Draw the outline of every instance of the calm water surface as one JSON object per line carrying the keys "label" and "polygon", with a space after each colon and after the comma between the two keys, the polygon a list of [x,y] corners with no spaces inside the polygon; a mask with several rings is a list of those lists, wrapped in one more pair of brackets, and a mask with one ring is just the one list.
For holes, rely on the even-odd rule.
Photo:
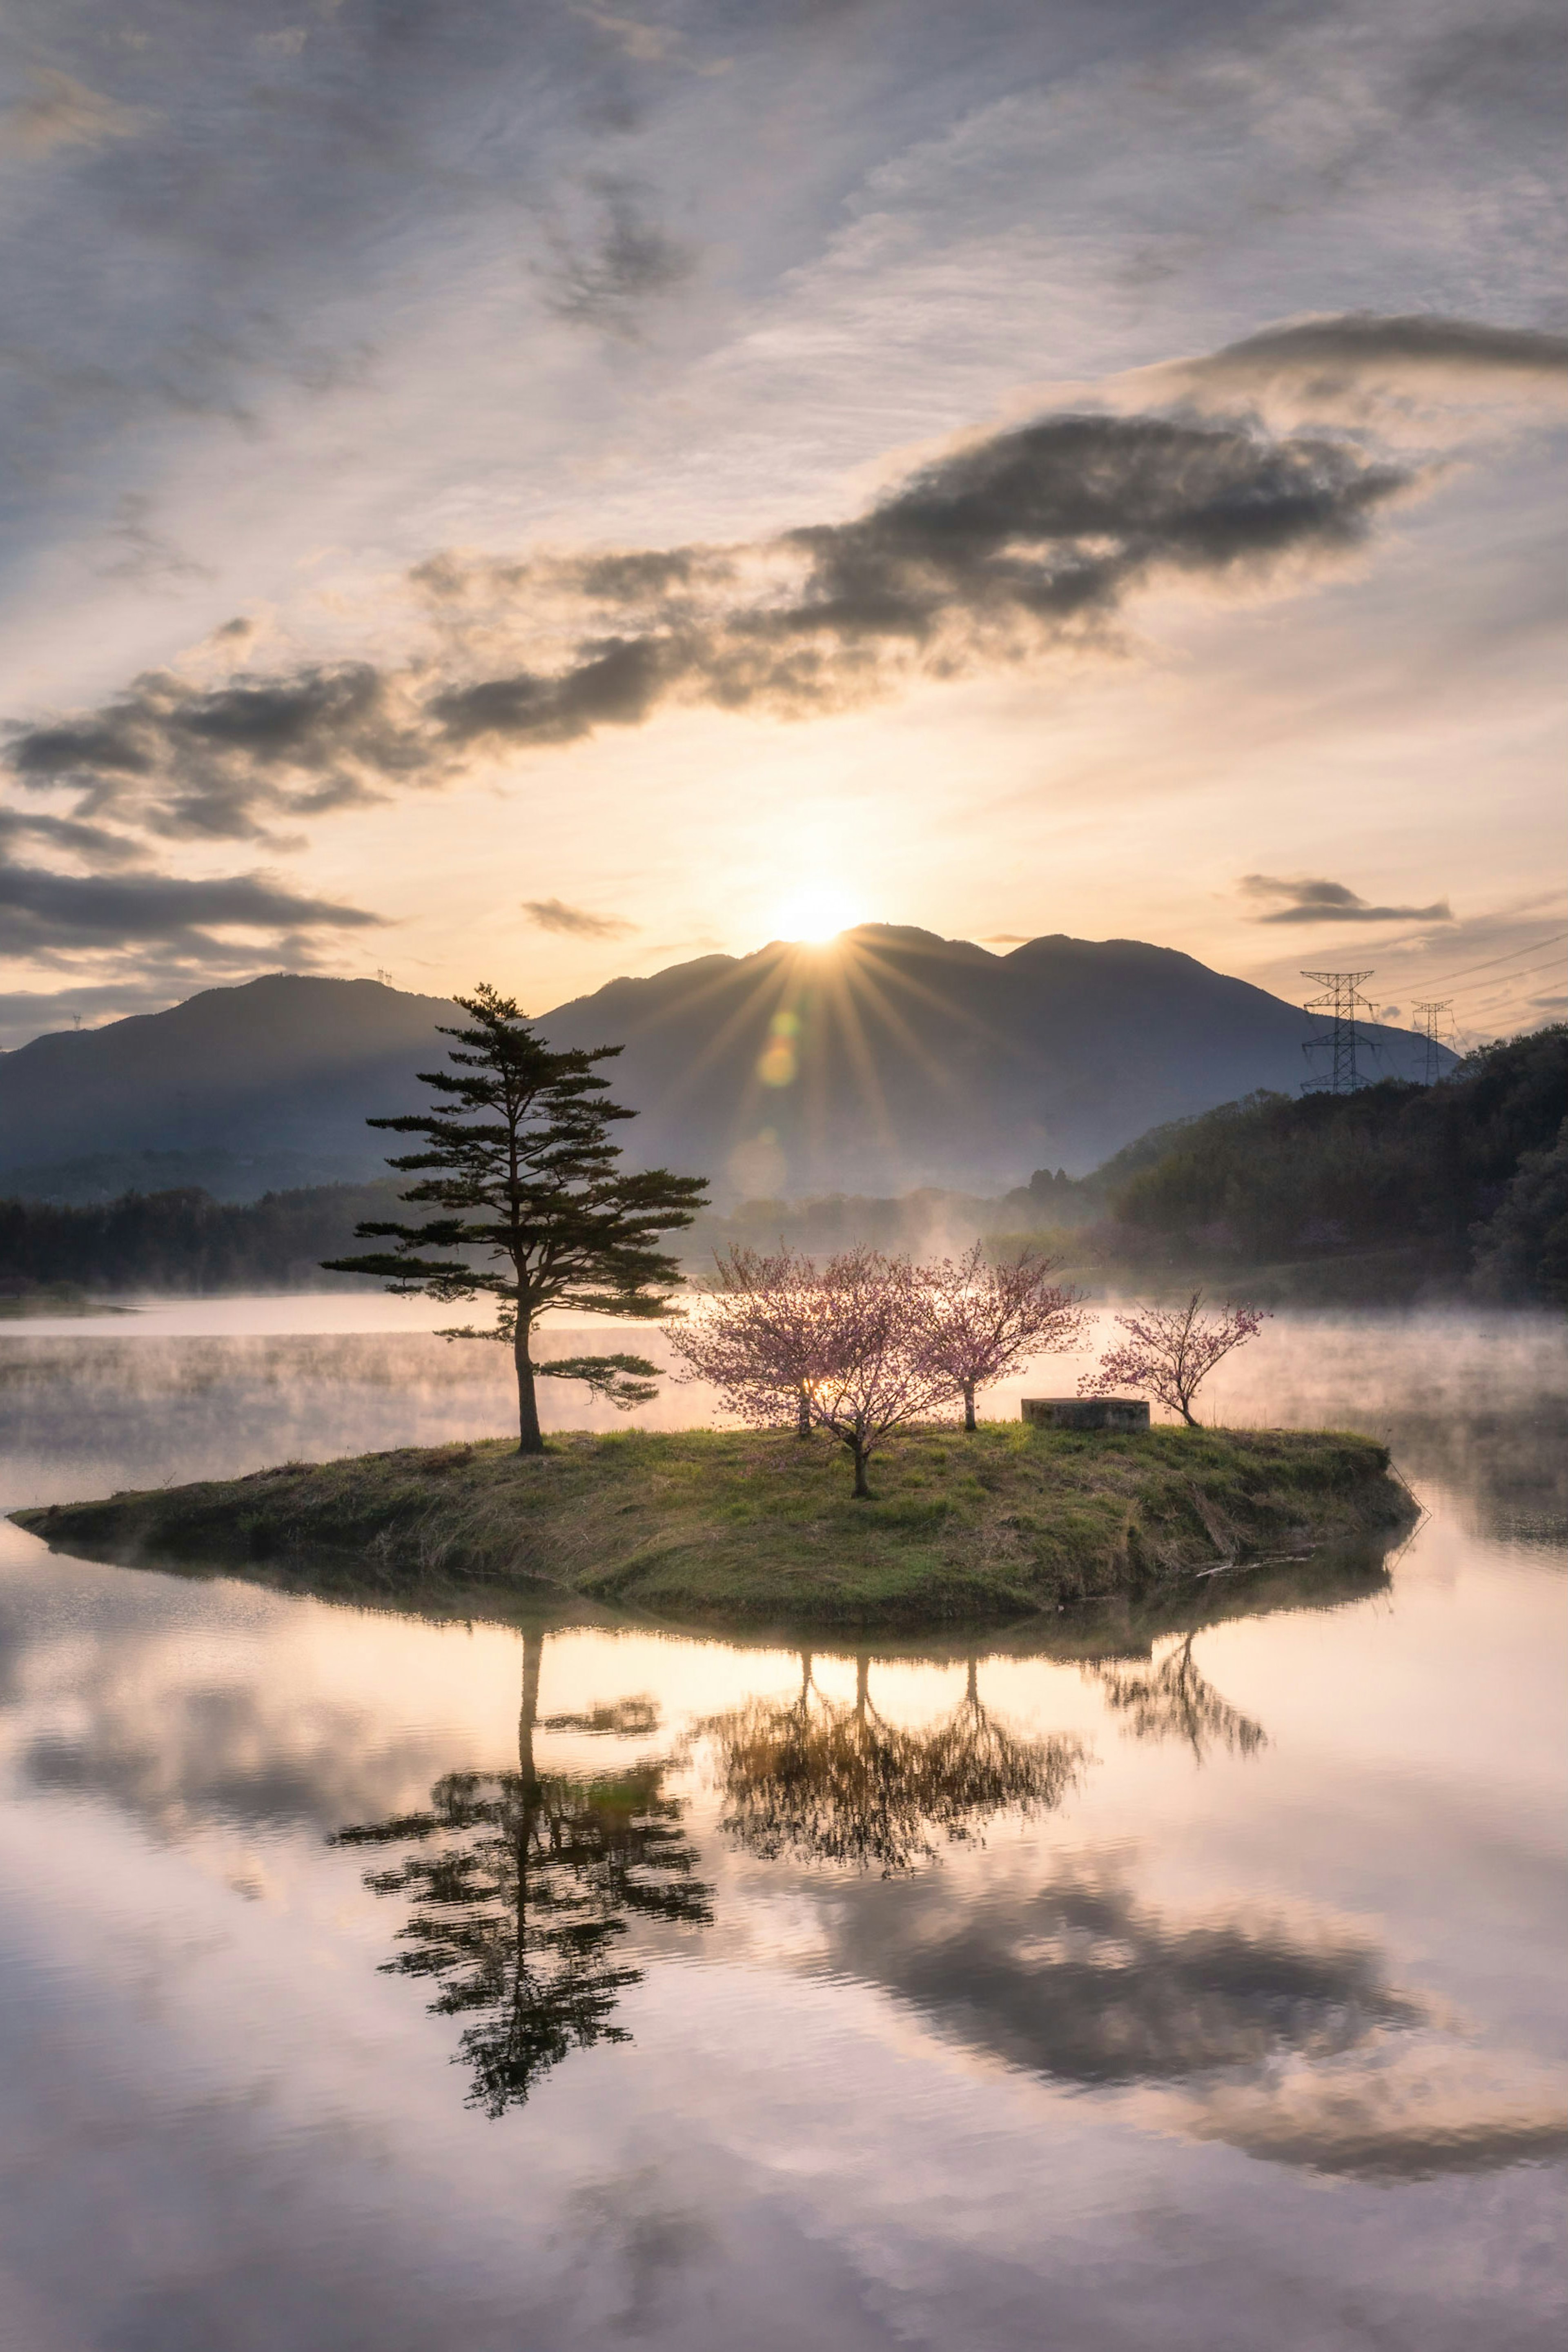
{"label": "calm water surface", "polygon": [[[1562,1981],[1568,1354],[1546,1323],[1436,1318],[1278,1321],[1215,1399],[1232,1420],[1336,1421],[1386,1433],[1429,1515],[1397,1557],[1206,1580],[1180,1620],[1111,1647],[1086,1629],[805,1654],[614,1622],[431,1623],[239,1583],[74,1562],[1,1529],[0,2343],[19,2352],[580,2352],[626,2342],[701,2352],[757,2347],[1499,2352],[1562,2341],[1568,2050]],[[505,1361],[432,1339],[399,1301],[220,1302],[0,1335],[0,1505],[506,1428]],[[651,1418],[689,1420],[700,1401],[668,1391]],[[1027,1384],[1070,1391],[1072,1361]]]}

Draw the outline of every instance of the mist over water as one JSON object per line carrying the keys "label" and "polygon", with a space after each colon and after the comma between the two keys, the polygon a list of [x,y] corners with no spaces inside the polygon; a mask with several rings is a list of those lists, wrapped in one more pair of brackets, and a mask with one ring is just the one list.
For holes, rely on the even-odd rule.
{"label": "mist over water", "polygon": [[[511,1623],[437,1623],[208,1576],[75,1562],[0,1526],[0,2157],[12,2185],[0,2247],[12,2332],[22,2346],[510,2347],[1023,2347],[1533,2351],[1561,2339],[1568,2036],[1561,1983],[1568,1346],[1546,1318],[1281,1315],[1205,1392],[1205,1413],[1226,1422],[1352,1425],[1385,1436],[1428,1515],[1396,1555],[1209,1579],[1122,1655],[1063,1625],[804,1652],[569,1612]],[[0,1335],[0,1500],[5,1507],[510,1428],[505,1354],[391,1322],[400,1302],[223,1302]],[[989,1402],[1073,1391],[1082,1361],[1063,1357]],[[637,1420],[670,1427],[707,1417],[701,1392],[670,1386]],[[543,1389],[553,1426],[584,1424],[581,1391]]]}

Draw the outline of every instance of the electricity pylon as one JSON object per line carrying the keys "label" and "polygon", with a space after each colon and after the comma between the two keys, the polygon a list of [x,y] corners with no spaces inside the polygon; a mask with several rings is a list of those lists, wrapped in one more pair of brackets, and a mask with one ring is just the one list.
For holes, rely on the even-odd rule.
{"label": "electricity pylon", "polygon": [[1327,1079],[1308,1078],[1302,1091],[1327,1090],[1337,1096],[1356,1091],[1363,1083],[1358,1069],[1357,1011],[1372,1013],[1372,1004],[1359,993],[1359,983],[1373,975],[1371,968],[1354,972],[1303,971],[1301,976],[1320,982],[1325,992],[1310,1001],[1303,1010],[1327,1013],[1329,1027],[1302,1042],[1304,1055],[1327,1047],[1331,1055],[1331,1073]]}
{"label": "electricity pylon", "polygon": [[1443,1074],[1439,1055],[1445,1046],[1452,1050],[1452,1023],[1447,1018],[1452,1012],[1453,1000],[1416,1001],[1412,1008],[1418,1019],[1418,1034],[1425,1039],[1424,1085],[1432,1086]]}

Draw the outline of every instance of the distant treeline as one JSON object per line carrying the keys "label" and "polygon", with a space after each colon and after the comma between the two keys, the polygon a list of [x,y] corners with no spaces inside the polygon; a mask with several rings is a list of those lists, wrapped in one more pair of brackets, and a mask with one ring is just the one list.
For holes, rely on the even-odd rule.
{"label": "distant treeline", "polygon": [[1399,1253],[1414,1275],[1463,1281],[1474,1291],[1505,1299],[1568,1302],[1568,1025],[1555,1025],[1471,1053],[1447,1081],[1430,1087],[1387,1080],[1348,1096],[1259,1094],[1161,1131],[1132,1149],[1142,1158],[1154,1143],[1158,1152],[1116,1181],[1113,1162],[1107,1167],[1109,1216],[1091,1229],[1090,1244],[1102,1260],[1145,1265],[1179,1262],[1258,1265],[1374,1253]]}
{"label": "distant treeline", "polygon": [[195,1295],[248,1289],[363,1287],[357,1278],[321,1275],[318,1261],[350,1249],[358,1220],[386,1215],[397,1194],[395,1183],[384,1181],[279,1192],[246,1203],[218,1202],[202,1190],[188,1187],[147,1193],[132,1192],[100,1205],[66,1206],[29,1200],[0,1200],[0,1293],[16,1294],[64,1285],[111,1294],[139,1291]]}

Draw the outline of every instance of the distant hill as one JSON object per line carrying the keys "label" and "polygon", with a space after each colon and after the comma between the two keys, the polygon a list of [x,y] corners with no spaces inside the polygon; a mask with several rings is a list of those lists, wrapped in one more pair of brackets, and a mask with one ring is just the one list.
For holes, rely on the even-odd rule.
{"label": "distant hill", "polygon": [[[824,950],[774,944],[744,959],[711,955],[644,979],[622,979],[540,1017],[557,1045],[623,1044],[616,1093],[643,1114],[623,1139],[632,1158],[709,1173],[718,1201],[839,1191],[892,1193],[924,1184],[996,1192],[1042,1166],[1082,1172],[1155,1126],[1267,1087],[1295,1093],[1306,1070],[1300,1010],[1174,951],[1135,942],[1042,938],[1003,956],[916,929],[867,925]],[[279,975],[204,993],[165,1013],[40,1038],[0,1059],[0,1191],[84,1201],[122,1189],[146,1154],[149,1187],[200,1181],[237,1200],[279,1185],[363,1180],[383,1173],[384,1145],[363,1120],[421,1104],[414,1071],[445,1050],[434,1028],[455,1016],[450,1003],[364,982]],[[1364,1033],[1377,1070],[1415,1076],[1424,1041],[1375,1026]]]}

